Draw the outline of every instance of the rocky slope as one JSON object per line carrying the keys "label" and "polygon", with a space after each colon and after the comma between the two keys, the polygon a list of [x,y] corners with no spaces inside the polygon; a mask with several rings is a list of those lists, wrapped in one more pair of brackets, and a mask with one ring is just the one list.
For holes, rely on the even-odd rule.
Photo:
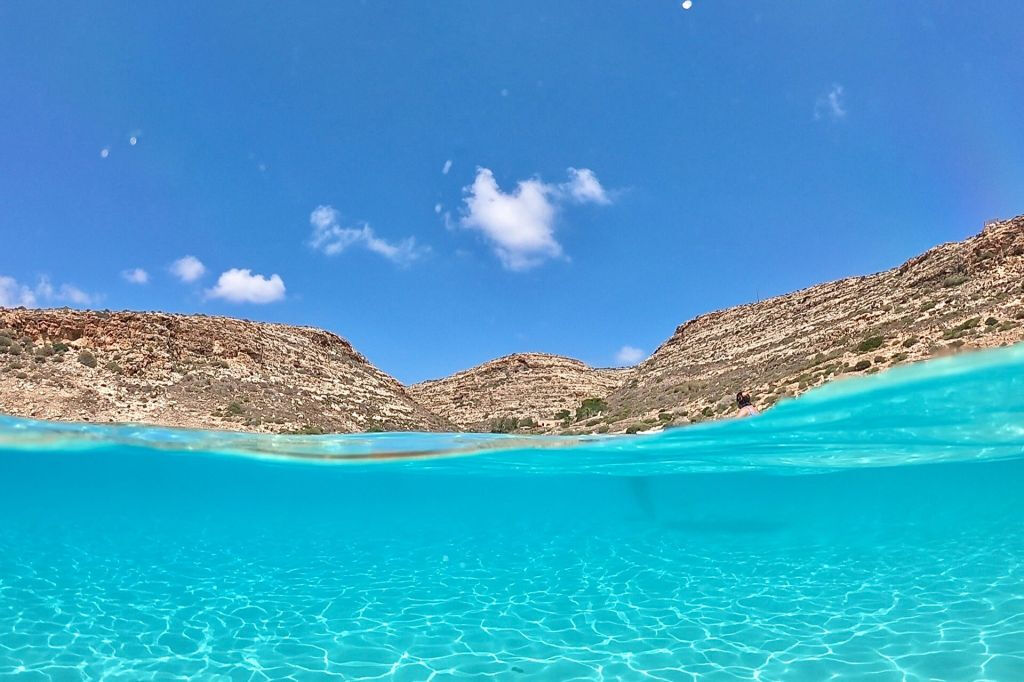
{"label": "rocky slope", "polygon": [[35,418],[89,421],[138,422],[161,425],[280,432],[346,432],[376,430],[426,430],[453,429],[450,423],[417,405],[399,382],[374,367],[344,339],[321,330],[216,317],[124,312],[114,313],[67,310],[0,309],[0,412]]}
{"label": "rocky slope", "polygon": [[649,359],[639,365],[626,383],[608,396],[609,410],[606,420],[613,432],[633,423],[633,428],[649,428],[662,423],[686,423],[735,413],[734,395],[741,388],[749,389],[760,408],[838,377],[876,372],[894,365],[961,350],[1007,345],[1024,339],[1024,215],[1013,219],[989,224],[981,233],[962,242],[941,245],[889,271],[822,284],[772,299],[702,315],[683,324]]}
{"label": "rocky slope", "polygon": [[496,420],[503,418],[529,419],[539,423],[555,422],[556,413],[565,410],[574,413],[584,399],[605,397],[624,382],[628,370],[594,369],[577,360],[555,355],[536,353],[521,353],[500,358],[442,379],[423,382],[409,387],[410,394],[419,402],[463,428],[474,430],[489,430],[496,427]]}

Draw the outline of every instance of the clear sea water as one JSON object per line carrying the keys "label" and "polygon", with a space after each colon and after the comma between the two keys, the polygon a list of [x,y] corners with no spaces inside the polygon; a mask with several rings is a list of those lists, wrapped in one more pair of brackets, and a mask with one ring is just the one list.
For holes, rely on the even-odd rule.
{"label": "clear sea water", "polygon": [[649,436],[575,439],[413,434],[277,437],[117,426],[68,425],[0,418],[0,677],[30,680],[278,680],[1024,680],[1024,347],[950,358],[826,386],[756,418],[688,427]]}

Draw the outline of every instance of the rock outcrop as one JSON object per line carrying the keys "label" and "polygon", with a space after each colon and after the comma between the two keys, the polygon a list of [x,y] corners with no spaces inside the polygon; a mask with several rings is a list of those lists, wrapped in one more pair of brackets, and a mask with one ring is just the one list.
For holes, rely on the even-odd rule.
{"label": "rock outcrop", "polygon": [[46,310],[0,309],[0,412],[33,418],[102,422],[138,422],[159,425],[279,432],[346,432],[380,430],[451,430],[453,425],[417,405],[398,381],[373,366],[342,337],[316,329],[209,316],[126,312],[111,313],[57,309]]}
{"label": "rock outcrop", "polygon": [[442,379],[427,381],[409,387],[409,392],[418,402],[463,428],[474,430],[490,430],[498,419],[507,418],[532,421],[542,424],[562,421],[555,416],[563,410],[574,413],[583,400],[606,397],[623,383],[630,370],[620,369],[594,369],[579,361],[561,356],[538,353],[519,353],[500,358]]}

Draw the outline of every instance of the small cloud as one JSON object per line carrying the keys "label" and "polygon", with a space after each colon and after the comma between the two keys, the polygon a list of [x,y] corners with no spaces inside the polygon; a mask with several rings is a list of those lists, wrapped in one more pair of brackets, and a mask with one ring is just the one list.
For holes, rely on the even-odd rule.
{"label": "small cloud", "polygon": [[585,203],[610,204],[611,202],[605,190],[594,173],[589,169],[568,168],[570,179],[560,187],[577,203]]}
{"label": "small cloud", "polygon": [[646,357],[646,355],[642,349],[628,345],[625,345],[617,351],[615,358],[616,362],[621,365],[633,365]]}
{"label": "small cloud", "polygon": [[149,276],[147,271],[141,268],[133,268],[122,272],[122,277],[127,281],[134,284],[146,284],[149,280]]}
{"label": "small cloud", "polygon": [[320,205],[310,214],[310,223],[313,229],[309,242],[311,246],[327,255],[337,255],[352,246],[359,246],[401,265],[406,265],[419,258],[427,252],[430,248],[418,246],[414,237],[409,237],[396,242],[390,242],[377,236],[369,224],[363,223],[358,227],[341,227],[339,211],[328,205]]}
{"label": "small cloud", "polygon": [[443,207],[441,203],[436,203],[434,207],[434,211],[436,214],[440,214],[442,212],[443,208]]}
{"label": "small cloud", "polygon": [[452,160],[448,159],[450,160],[446,160],[443,166],[442,170],[442,174],[447,175],[451,169],[452,165]]}
{"label": "small cloud", "polygon": [[14,278],[6,276],[0,276],[0,307],[34,307],[37,303],[37,299],[33,290],[29,287],[24,285],[20,285]]}
{"label": "small cloud", "polygon": [[78,305],[88,305],[92,303],[96,300],[93,296],[83,291],[72,285],[66,284],[62,284],[59,289],[57,294],[54,295],[55,300],[69,302]]}
{"label": "small cloud", "polygon": [[845,102],[844,87],[837,83],[832,86],[829,92],[819,97],[816,101],[814,109],[814,119],[819,120],[827,116],[832,120],[839,120],[843,118],[847,115],[847,111]]}
{"label": "small cloud", "polygon": [[106,147],[100,150],[100,157],[105,159],[109,157],[110,152],[110,148]]}
{"label": "small cloud", "polygon": [[520,181],[512,192],[506,193],[499,188],[491,170],[479,167],[474,183],[463,190],[466,194],[464,213],[460,222],[463,227],[481,231],[490,243],[503,265],[509,270],[520,271],[532,268],[549,259],[563,257],[562,247],[555,238],[555,220],[559,206],[563,202],[608,204],[610,200],[593,172],[588,169],[569,168],[569,181],[560,185],[547,184],[536,178]]}
{"label": "small cloud", "polygon": [[216,286],[206,291],[208,298],[217,298],[236,303],[255,303],[260,304],[278,301],[284,299],[286,289],[282,279],[277,274],[273,274],[268,278],[258,274],[254,274],[248,269],[233,268],[222,273],[218,279]]}
{"label": "small cloud", "polygon": [[47,276],[40,277],[35,287],[31,288],[26,285],[22,285],[10,277],[0,276],[0,306],[9,307],[23,306],[32,308],[42,302],[59,303],[78,305],[87,305],[97,302],[102,297],[87,293],[73,285],[65,283],[55,287]]}
{"label": "small cloud", "polygon": [[135,146],[138,142],[138,137],[133,135],[129,137],[129,143],[131,146]]}
{"label": "small cloud", "polygon": [[170,272],[183,282],[190,283],[199,279],[206,271],[206,267],[200,260],[191,255],[187,255],[171,263]]}

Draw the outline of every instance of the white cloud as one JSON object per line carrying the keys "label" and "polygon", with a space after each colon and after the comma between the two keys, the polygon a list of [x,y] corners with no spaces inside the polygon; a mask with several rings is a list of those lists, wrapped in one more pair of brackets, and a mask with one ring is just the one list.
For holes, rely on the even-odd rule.
{"label": "white cloud", "polygon": [[834,120],[838,120],[844,118],[847,114],[845,100],[844,87],[837,83],[832,86],[828,93],[821,96],[816,100],[814,111],[815,120],[819,120],[826,116]]}
{"label": "white cloud", "polygon": [[32,289],[24,285],[20,285],[15,279],[5,276],[0,276],[0,307],[16,307],[21,306],[30,307],[34,307],[37,302],[36,296]]}
{"label": "white cloud", "polygon": [[361,246],[398,264],[407,265],[423,255],[430,249],[417,245],[414,236],[395,242],[390,242],[377,236],[374,231],[368,224],[364,223],[359,227],[343,227],[340,223],[340,213],[331,206],[320,205],[310,214],[310,223],[313,229],[309,244],[327,255],[336,255],[355,245]]}
{"label": "white cloud", "polygon": [[269,303],[284,299],[286,289],[282,279],[277,274],[273,274],[268,278],[258,274],[253,275],[250,269],[233,268],[221,274],[215,287],[207,290],[207,296],[211,298],[218,298],[237,303]]}
{"label": "white cloud", "polygon": [[177,277],[183,282],[188,283],[198,280],[206,271],[205,265],[198,259],[191,255],[187,255],[171,263],[170,272]]}
{"label": "white cloud", "polygon": [[132,268],[134,269],[129,269],[122,272],[122,277],[127,281],[134,284],[146,284],[149,280],[149,275],[147,271],[141,268]]}
{"label": "white cloud", "polygon": [[615,355],[615,361],[621,365],[633,365],[646,357],[646,355],[642,349],[628,345],[623,345]]}
{"label": "white cloud", "polygon": [[452,166],[452,160],[448,159],[450,160],[446,160],[443,166],[442,170],[442,174],[447,175],[449,172]]}
{"label": "white cloud", "polygon": [[564,192],[575,201],[579,203],[587,203],[610,204],[611,202],[605,190],[592,170],[586,169],[568,168],[570,181],[561,185]]}
{"label": "white cloud", "polygon": [[94,302],[95,298],[91,295],[83,291],[72,285],[66,284],[62,284],[54,298],[59,301],[64,301],[73,303],[77,305],[88,305]]}
{"label": "white cloud", "polygon": [[64,283],[55,288],[47,276],[40,277],[35,287],[31,288],[26,285],[22,285],[10,277],[0,276],[0,306],[11,307],[23,306],[28,307],[37,306],[40,302],[59,303],[68,303],[82,306],[92,304],[100,300],[99,296],[89,294],[73,285]]}
{"label": "white cloud", "polygon": [[592,170],[569,168],[569,181],[560,185],[547,184],[536,178],[520,181],[513,192],[505,193],[499,188],[491,170],[478,167],[476,178],[471,186],[464,188],[466,205],[461,221],[462,227],[480,230],[491,244],[496,254],[506,268],[516,271],[525,270],[536,266],[548,259],[561,257],[563,253],[561,245],[555,238],[555,219],[559,205],[566,200],[581,203],[611,203]]}

